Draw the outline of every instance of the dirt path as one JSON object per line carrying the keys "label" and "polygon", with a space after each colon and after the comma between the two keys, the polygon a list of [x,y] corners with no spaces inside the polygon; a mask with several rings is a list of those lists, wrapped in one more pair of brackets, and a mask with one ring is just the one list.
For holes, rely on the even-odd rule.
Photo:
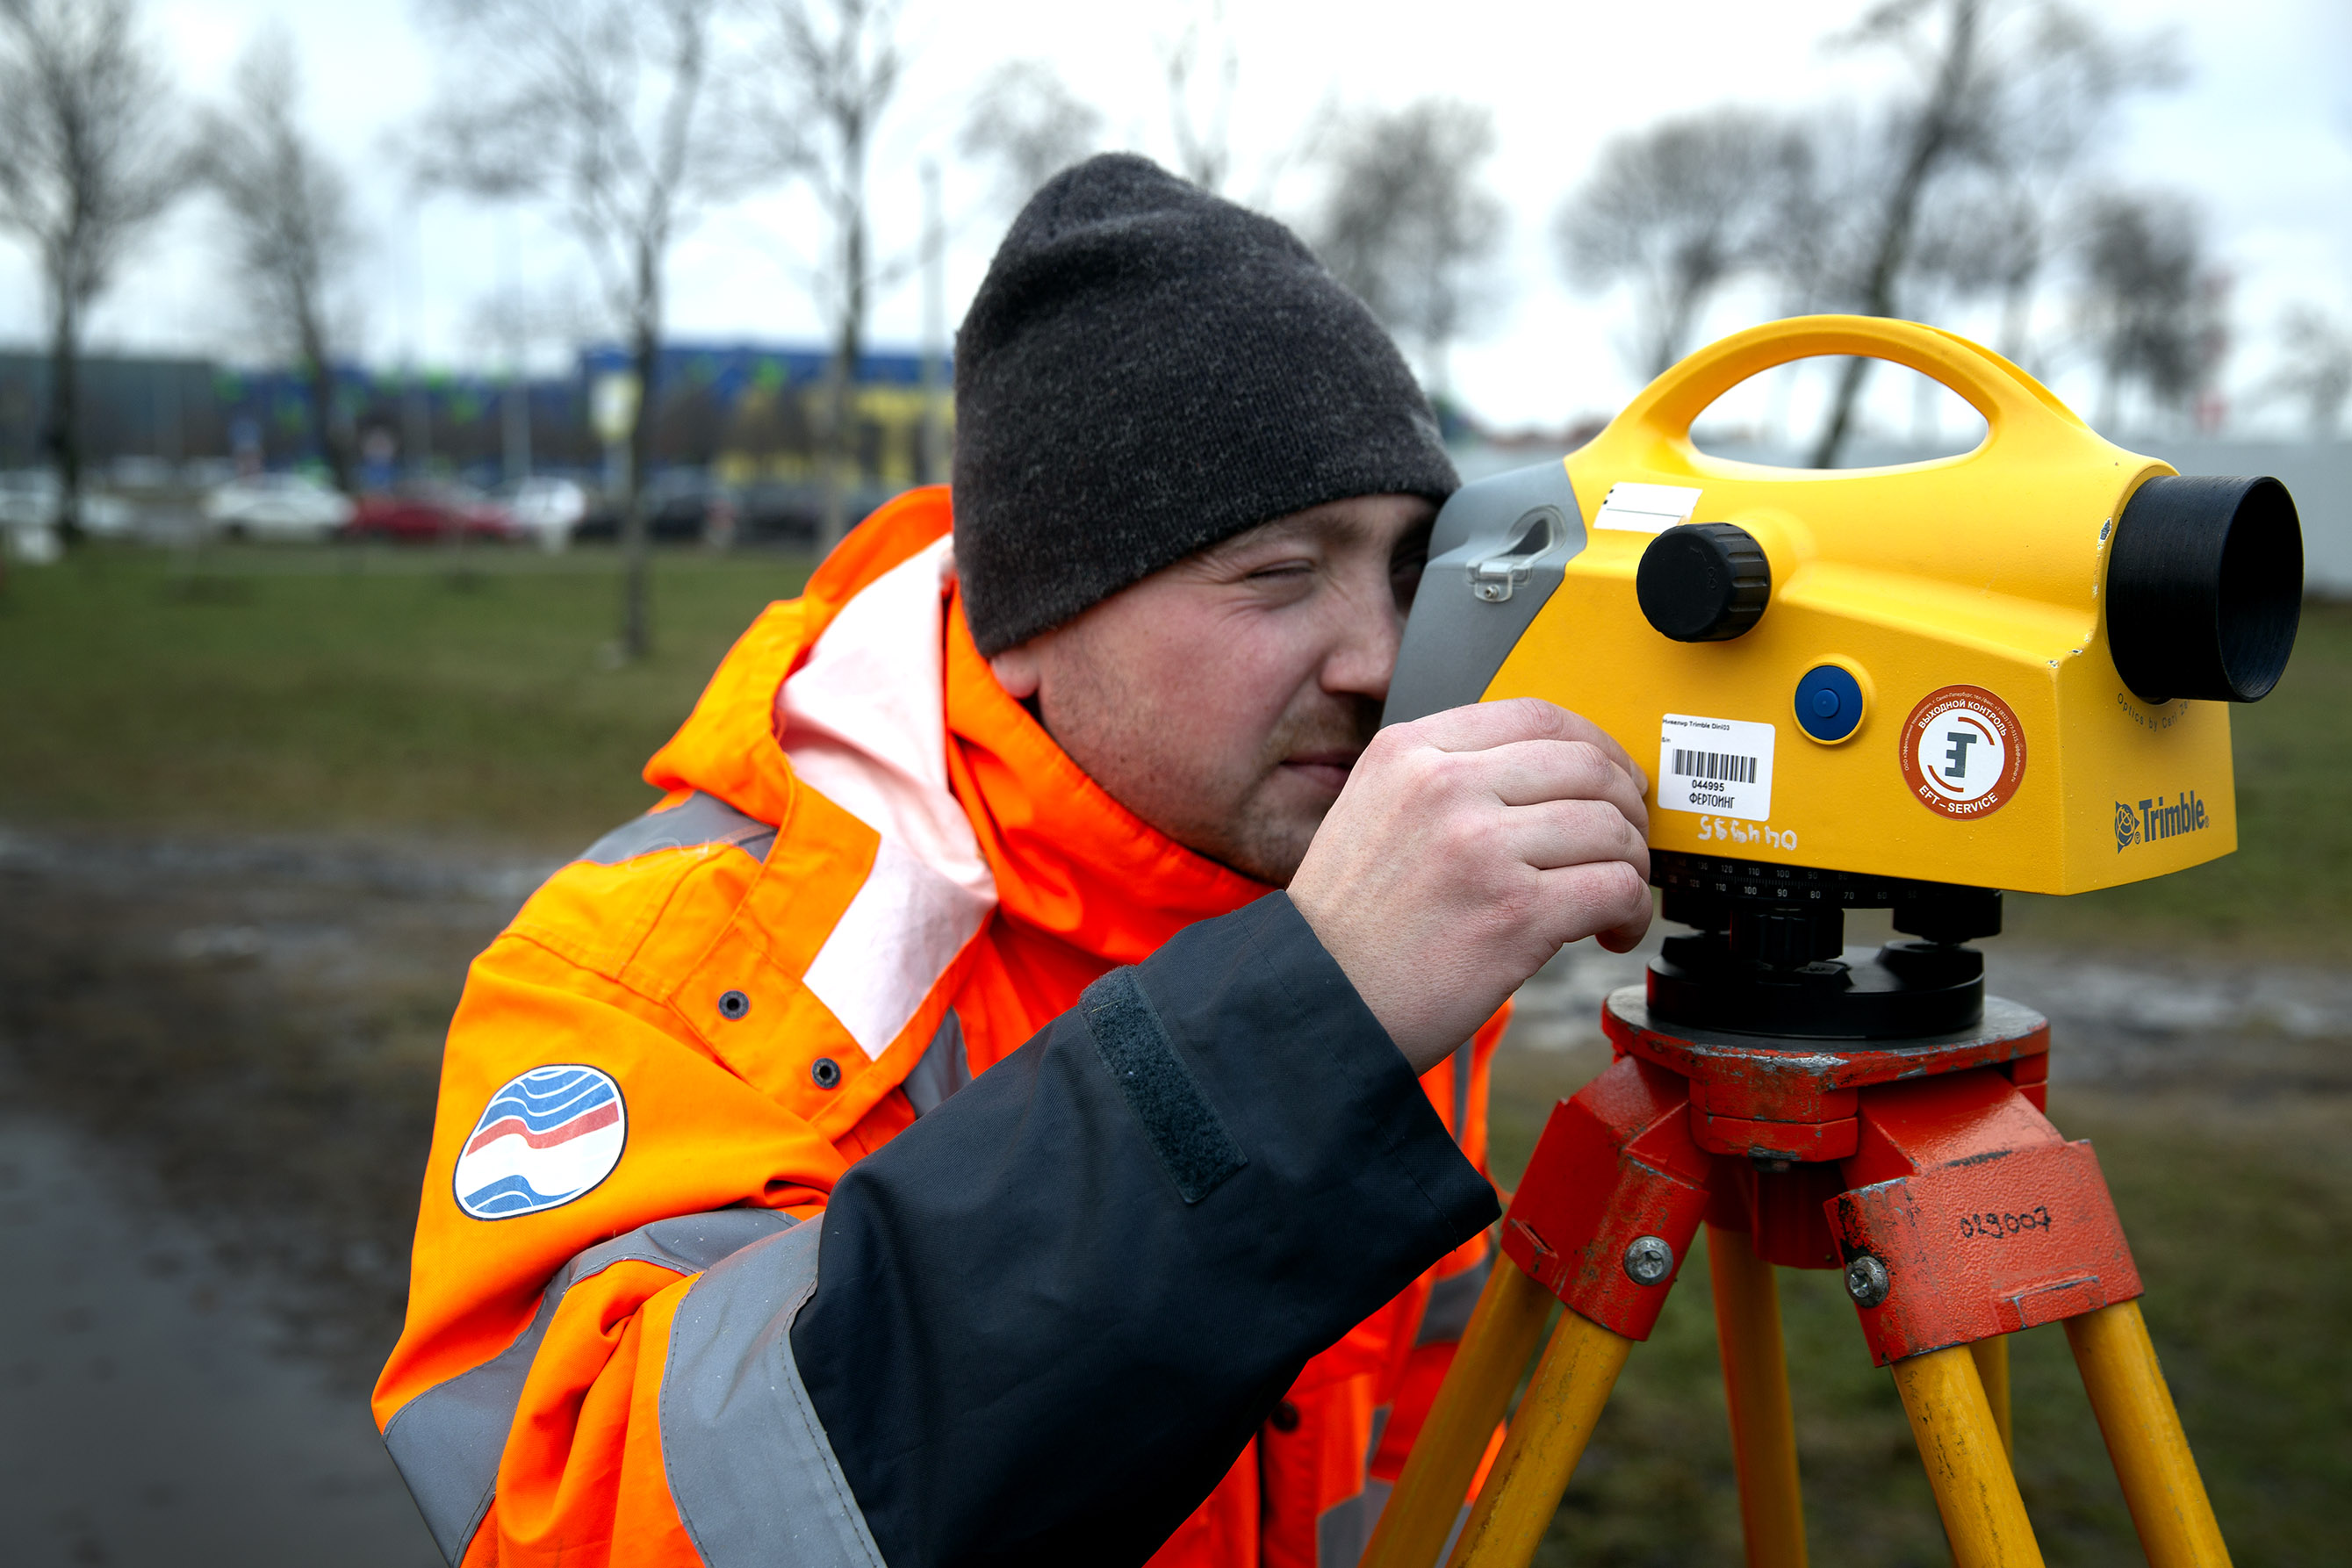
{"label": "dirt path", "polygon": [[[0,831],[0,1239],[40,1289],[6,1302],[0,1382],[16,1418],[0,1435],[0,1517],[35,1522],[12,1537],[10,1561],[30,1563],[429,1563],[432,1550],[372,1433],[363,1393],[396,1331],[442,1033],[468,962],[550,868],[546,858],[479,847],[309,839],[136,840]],[[1992,988],[2052,1014],[2056,1079],[2107,1093],[2254,1099],[2352,1089],[2352,974],[2312,967],[2248,971],[2172,955],[2075,954],[1991,943]],[[1598,1056],[1597,1009],[1609,989],[1638,980],[1647,952],[1615,958],[1586,945],[1567,951],[1525,990],[1508,1049],[1546,1082]],[[1534,1101],[1497,1116],[1540,1117]]]}

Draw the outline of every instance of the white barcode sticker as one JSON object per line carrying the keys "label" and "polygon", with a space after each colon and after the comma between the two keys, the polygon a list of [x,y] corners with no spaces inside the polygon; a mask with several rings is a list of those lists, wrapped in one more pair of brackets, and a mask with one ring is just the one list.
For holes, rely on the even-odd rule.
{"label": "white barcode sticker", "polygon": [[1759,822],[1769,820],[1775,728],[1772,724],[1669,713],[1664,716],[1655,798],[1661,808],[1721,816]]}

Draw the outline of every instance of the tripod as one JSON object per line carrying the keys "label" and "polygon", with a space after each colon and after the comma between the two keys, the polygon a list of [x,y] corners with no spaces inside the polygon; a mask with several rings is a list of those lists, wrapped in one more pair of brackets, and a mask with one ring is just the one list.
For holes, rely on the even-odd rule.
{"label": "tripod", "polygon": [[[2139,1311],[2140,1280],[2089,1143],[2066,1142],[2044,1116],[2049,1029],[2041,1014],[1981,994],[1981,956],[1964,942],[1999,930],[1998,893],[1654,853],[1667,918],[1699,926],[1698,935],[1669,938],[1643,986],[1619,989],[1602,1007],[1613,1065],[1552,1112],[1505,1217],[1500,1257],[1363,1561],[1367,1568],[1431,1568],[1557,1300],[1566,1305],[1454,1549],[1448,1568],[1526,1568],[1634,1342],[1648,1337],[1698,1226],[1704,1222],[1749,1568],[1801,1568],[1807,1555],[1773,1267],[1841,1268],[1874,1362],[1892,1368],[1958,1568],[2038,1568],[2042,1561],[2010,1464],[2006,1333],[2063,1321],[2142,1544],[2154,1568],[2212,1568],[2229,1560]],[[1926,936],[1871,952],[1842,947],[1843,908],[1891,907],[1897,930]]]}

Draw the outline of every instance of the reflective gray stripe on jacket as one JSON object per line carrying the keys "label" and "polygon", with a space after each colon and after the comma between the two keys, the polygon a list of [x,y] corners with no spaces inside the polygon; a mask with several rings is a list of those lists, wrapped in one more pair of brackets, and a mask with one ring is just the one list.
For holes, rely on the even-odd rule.
{"label": "reflective gray stripe on jacket", "polygon": [[793,1568],[886,1568],[880,1553],[803,1382],[790,1338],[793,1323],[815,1289],[821,1224],[809,1224],[765,1239],[716,1264],[691,1285],[673,1321],[659,1405],[666,1477],[677,1514],[707,1568],[787,1564]]}
{"label": "reflective gray stripe on jacket", "polygon": [[686,1276],[698,1273],[746,1247],[794,1225],[792,1216],[764,1210],[730,1209],[656,1222],[581,1252],[551,1282],[529,1327],[499,1355],[418,1395],[394,1414],[383,1436],[445,1560],[458,1563],[491,1505],[499,1464],[529,1370],[563,1295],[573,1286],[621,1262],[646,1262]]}
{"label": "reflective gray stripe on jacket", "polygon": [[929,1045],[900,1086],[919,1118],[926,1115],[972,1081],[959,1015],[950,1006]]}
{"label": "reflective gray stripe on jacket", "polygon": [[677,805],[649,812],[608,833],[582,853],[577,859],[611,866],[664,849],[724,846],[741,849],[756,860],[763,860],[775,839],[776,828],[738,811],[714,796],[697,792]]}
{"label": "reflective gray stripe on jacket", "polygon": [[1317,1568],[1357,1568],[1392,1490],[1389,1482],[1369,1479],[1363,1490],[1325,1510],[1317,1520]]}

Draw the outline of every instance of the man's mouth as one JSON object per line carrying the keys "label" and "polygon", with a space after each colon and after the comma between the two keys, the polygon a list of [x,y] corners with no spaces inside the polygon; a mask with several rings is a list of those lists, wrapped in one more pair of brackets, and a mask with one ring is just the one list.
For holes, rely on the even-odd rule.
{"label": "man's mouth", "polygon": [[1336,795],[1343,788],[1354,763],[1361,752],[1355,751],[1328,751],[1304,752],[1286,759],[1282,765],[1301,776],[1324,786]]}

